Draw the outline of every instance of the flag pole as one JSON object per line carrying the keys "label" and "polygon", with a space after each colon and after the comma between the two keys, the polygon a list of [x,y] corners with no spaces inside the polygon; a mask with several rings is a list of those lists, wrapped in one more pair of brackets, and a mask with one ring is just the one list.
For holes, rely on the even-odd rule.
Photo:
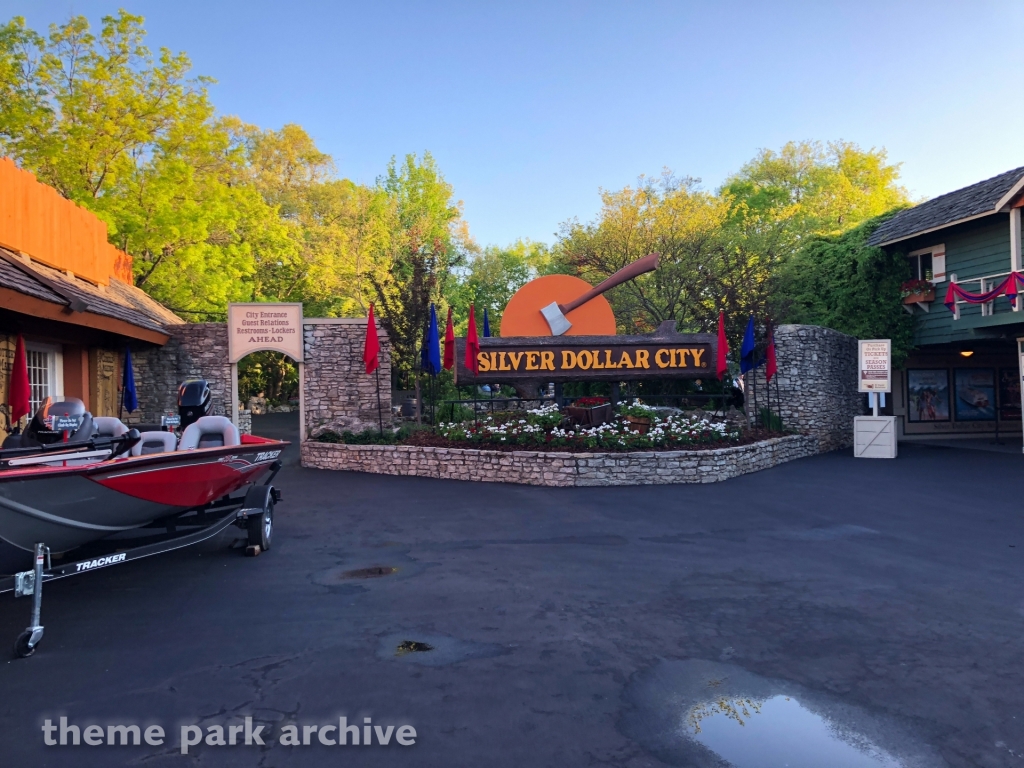
{"label": "flag pole", "polygon": [[776,382],[776,394],[777,406],[779,409],[780,431],[782,431],[784,427],[782,415],[781,410],[781,395],[780,386],[778,380],[778,376],[777,371],[775,376]]}
{"label": "flag pole", "polygon": [[[755,423],[761,422],[761,419],[758,404],[756,380],[756,366],[749,371],[752,373],[751,382],[755,415]],[[756,361],[756,350],[753,354]]]}
{"label": "flag pole", "polygon": [[383,438],[382,408],[381,401],[379,377],[379,365],[375,369],[376,391],[378,403],[379,428],[381,437]]}
{"label": "flag pole", "polygon": [[770,318],[766,320],[766,355],[765,362],[766,384],[766,397],[768,414],[766,427],[770,430],[772,423],[771,419],[772,415],[771,406],[771,389],[770,380],[767,375],[767,346],[773,342],[771,322]]}

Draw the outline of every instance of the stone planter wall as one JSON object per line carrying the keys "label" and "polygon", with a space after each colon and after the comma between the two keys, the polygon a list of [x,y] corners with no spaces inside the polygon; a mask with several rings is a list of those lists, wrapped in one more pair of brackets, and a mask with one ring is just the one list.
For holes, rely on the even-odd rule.
{"label": "stone planter wall", "polygon": [[[865,413],[866,397],[857,391],[857,338],[826,328],[807,325],[781,325],[775,331],[778,376],[771,382],[770,403],[772,411],[782,414],[783,428],[814,436],[821,452],[850,447],[853,443],[853,418]],[[765,369],[762,365],[747,377],[756,376],[757,405],[762,408],[770,404],[765,379]],[[755,418],[753,381],[747,389],[746,403],[750,419]]]}
{"label": "stone planter wall", "polygon": [[793,435],[749,445],[704,451],[657,451],[618,453],[570,453],[527,451],[505,452],[485,450],[433,448],[425,447],[328,444],[308,441],[301,445],[302,466],[313,468],[484,482],[502,482],[555,487],[700,483],[717,482],[818,453],[818,442],[813,436]]}

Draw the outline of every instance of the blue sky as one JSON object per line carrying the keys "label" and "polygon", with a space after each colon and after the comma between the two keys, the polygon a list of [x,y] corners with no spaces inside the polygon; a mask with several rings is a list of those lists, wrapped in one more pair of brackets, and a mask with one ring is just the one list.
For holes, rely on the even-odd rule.
{"label": "blue sky", "polygon": [[1018,0],[959,2],[624,2],[328,2],[88,0],[0,1],[2,16],[24,15],[36,30],[79,13],[94,22],[121,6],[146,17],[150,45],[188,52],[198,73],[218,79],[211,95],[219,110],[267,128],[298,122],[335,158],[340,175],[371,184],[392,155],[430,150],[464,206],[471,231],[481,244],[505,244],[522,236],[551,243],[560,221],[593,218],[599,207],[598,188],[617,189],[666,167],[715,188],[761,148],[777,148],[789,140],[843,138],[867,147],[886,147],[892,160],[902,162],[903,182],[916,197],[934,196],[1024,164],[1024,92],[1021,87],[1020,31],[1024,28],[1024,4]]}

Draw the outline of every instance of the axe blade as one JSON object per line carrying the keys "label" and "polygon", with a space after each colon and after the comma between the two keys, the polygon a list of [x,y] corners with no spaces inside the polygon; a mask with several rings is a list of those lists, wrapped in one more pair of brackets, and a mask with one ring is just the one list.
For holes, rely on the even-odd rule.
{"label": "axe blade", "polygon": [[551,331],[552,335],[557,336],[565,334],[571,328],[571,324],[564,315],[556,301],[540,310],[548,324]]}

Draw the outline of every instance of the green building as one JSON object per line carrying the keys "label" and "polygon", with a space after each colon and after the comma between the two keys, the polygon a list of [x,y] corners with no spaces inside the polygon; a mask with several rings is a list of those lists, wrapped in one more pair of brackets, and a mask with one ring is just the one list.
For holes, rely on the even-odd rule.
{"label": "green building", "polygon": [[909,258],[914,278],[931,283],[914,286],[919,292],[907,296],[903,309],[915,315],[915,351],[902,371],[894,372],[892,397],[885,411],[896,416],[901,439],[922,439],[937,435],[989,433],[1022,433],[1021,383],[1024,372],[1024,293],[1014,307],[1005,295],[980,305],[958,299],[951,310],[944,304],[952,283],[975,295],[991,291],[1013,272],[1022,272],[1021,210],[1024,205],[1024,166],[936,198],[896,215],[876,230],[869,243]]}

